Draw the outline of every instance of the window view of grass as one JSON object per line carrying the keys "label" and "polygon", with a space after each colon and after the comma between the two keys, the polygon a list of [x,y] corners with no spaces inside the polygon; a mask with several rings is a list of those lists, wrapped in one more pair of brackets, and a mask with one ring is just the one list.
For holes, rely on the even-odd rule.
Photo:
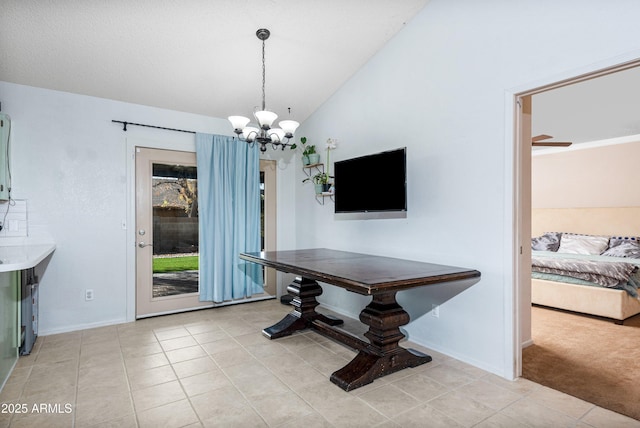
{"label": "window view of grass", "polygon": [[171,257],[153,258],[153,273],[157,273],[176,272],[188,270],[198,270],[199,256],[186,256],[184,257]]}

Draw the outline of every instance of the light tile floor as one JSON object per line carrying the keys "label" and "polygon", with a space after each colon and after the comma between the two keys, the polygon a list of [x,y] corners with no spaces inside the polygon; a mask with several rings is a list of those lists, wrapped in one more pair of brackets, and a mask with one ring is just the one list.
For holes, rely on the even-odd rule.
{"label": "light tile floor", "polygon": [[[261,329],[278,321],[289,309],[274,300],[140,320],[132,323],[37,338],[33,354],[21,358],[1,394],[0,427],[298,427],[554,427],[640,427],[640,422],[523,379],[511,382],[451,358],[406,342],[404,347],[413,347],[434,356],[431,363],[398,372],[349,393],[343,391],[327,380],[331,373],[344,365],[354,356],[354,352],[313,332],[304,332],[270,342],[260,334]],[[361,334],[362,326],[357,320],[346,320],[346,329]]]}

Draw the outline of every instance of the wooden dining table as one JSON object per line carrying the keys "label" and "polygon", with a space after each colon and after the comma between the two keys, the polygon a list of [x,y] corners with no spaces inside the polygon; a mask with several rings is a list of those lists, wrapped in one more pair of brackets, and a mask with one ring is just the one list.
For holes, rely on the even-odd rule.
{"label": "wooden dining table", "polygon": [[[401,347],[399,343],[405,336],[399,329],[410,322],[409,314],[397,303],[396,294],[400,291],[425,286],[480,277],[480,272],[473,269],[321,248],[297,250],[240,253],[240,259],[297,275],[295,279],[286,289],[292,297],[293,310],[277,323],[263,330],[263,335],[271,340],[290,335],[297,331],[310,328],[358,351],[353,360],[330,376],[330,381],[347,391],[369,384],[378,378],[408,367],[415,367],[433,360],[430,356],[418,351]],[[366,296],[372,296],[372,301],[360,312],[359,320],[369,327],[364,335],[368,342],[337,327],[344,321],[315,311],[319,303],[316,298],[324,292],[319,282],[333,285]]]}

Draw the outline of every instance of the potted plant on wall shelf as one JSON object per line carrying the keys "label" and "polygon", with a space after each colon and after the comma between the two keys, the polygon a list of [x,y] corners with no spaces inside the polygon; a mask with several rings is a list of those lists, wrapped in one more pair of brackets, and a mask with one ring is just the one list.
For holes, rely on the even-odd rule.
{"label": "potted plant on wall shelf", "polygon": [[324,191],[328,191],[331,185],[330,180],[332,177],[327,174],[328,173],[318,173],[310,177],[303,180],[305,182],[311,180],[315,186],[315,193],[320,194]]}
{"label": "potted plant on wall shelf", "polygon": [[307,157],[309,161],[308,165],[314,165],[319,164],[320,160],[320,155],[316,152],[315,145],[309,145],[305,150],[305,152],[303,152],[303,157],[306,152]]}
{"label": "potted plant on wall shelf", "polygon": [[[302,162],[304,166],[312,165],[319,163],[319,154],[316,153],[315,145],[306,146],[307,138],[305,137],[301,137],[300,142],[303,148],[302,157]],[[291,146],[291,150],[295,150],[298,147],[296,143]]]}
{"label": "potted plant on wall shelf", "polygon": [[[321,194],[329,191],[333,192],[332,187],[332,183],[329,181],[334,177],[330,175],[330,166],[329,162],[330,156],[330,151],[337,147],[337,139],[333,138],[328,138],[326,144],[327,155],[326,158],[327,162],[326,164],[326,168],[321,168],[324,170],[316,174],[303,180],[303,183],[310,180],[314,183],[315,187],[315,194]],[[315,146],[313,146],[314,150],[315,152]]]}

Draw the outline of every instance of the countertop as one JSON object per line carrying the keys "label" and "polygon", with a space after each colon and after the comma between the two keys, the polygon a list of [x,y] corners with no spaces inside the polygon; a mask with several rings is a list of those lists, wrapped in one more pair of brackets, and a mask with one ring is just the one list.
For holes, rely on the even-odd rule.
{"label": "countertop", "polygon": [[0,245],[0,272],[17,271],[34,267],[52,253],[53,253],[56,247],[54,243],[40,243],[36,244],[8,245]]}

